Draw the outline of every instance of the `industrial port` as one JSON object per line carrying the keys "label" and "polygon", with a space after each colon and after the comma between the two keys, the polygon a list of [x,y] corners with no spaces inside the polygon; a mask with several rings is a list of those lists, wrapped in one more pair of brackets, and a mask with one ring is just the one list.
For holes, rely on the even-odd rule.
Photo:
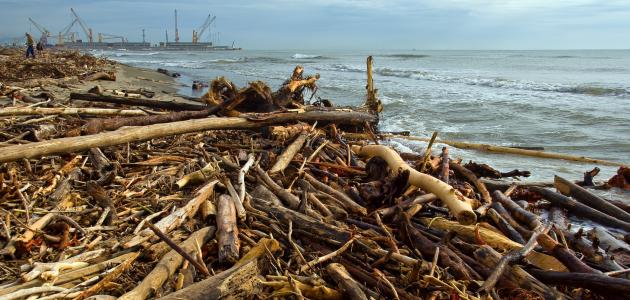
{"label": "industrial port", "polygon": [[[165,40],[158,43],[151,43],[145,40],[145,30],[142,28],[142,42],[130,42],[125,36],[100,32],[95,35],[94,32],[72,7],[70,10],[73,18],[69,24],[55,34],[31,18],[29,18],[30,23],[37,29],[41,35],[39,42],[48,47],[88,50],[96,49],[103,50],[116,50],[121,49],[139,51],[153,51],[157,50],[178,51],[218,51],[241,50],[241,48],[234,46],[234,42],[230,45],[216,45],[211,42],[202,42],[202,38],[208,33],[210,26],[216,21],[216,16],[209,14],[201,26],[192,31],[192,41],[180,41],[180,37],[178,25],[178,13],[176,9],[174,12],[174,33],[172,42],[169,39],[169,33],[167,29],[165,32]],[[77,26],[84,35],[80,35],[78,31],[73,31]],[[52,39],[55,43],[50,43]]]}

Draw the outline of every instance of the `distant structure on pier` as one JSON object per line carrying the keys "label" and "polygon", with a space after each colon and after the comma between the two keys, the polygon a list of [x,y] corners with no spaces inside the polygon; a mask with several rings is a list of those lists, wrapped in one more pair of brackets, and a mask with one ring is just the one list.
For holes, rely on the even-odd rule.
{"label": "distant structure on pier", "polygon": [[[200,42],[206,32],[211,36],[209,29],[211,25],[215,22],[217,16],[208,15],[203,24],[192,32],[192,42],[180,42],[177,10],[175,10],[175,42],[168,42],[168,30],[166,33],[166,41],[153,45],[145,40],[145,30],[142,28],[142,42],[129,42],[127,38],[121,35],[101,33],[94,37],[93,31],[72,7],[71,12],[73,17],[72,21],[57,34],[54,46],[59,48],[80,49],[89,50],[93,49],[110,50],[141,50],[153,51],[157,50],[178,51],[210,51],[233,50],[241,50],[241,48],[234,47],[234,43],[230,46],[215,45],[211,42]],[[42,35],[39,41],[50,46],[47,39],[53,36],[50,31],[29,17],[29,20]],[[78,39],[79,33],[71,31],[77,23],[87,40]]]}

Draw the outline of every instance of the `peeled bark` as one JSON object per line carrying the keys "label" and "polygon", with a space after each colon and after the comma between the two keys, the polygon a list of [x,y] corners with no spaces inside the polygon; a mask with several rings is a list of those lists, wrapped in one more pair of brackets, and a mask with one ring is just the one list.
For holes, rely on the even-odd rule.
{"label": "peeled bark", "polygon": [[391,169],[395,172],[400,172],[407,169],[410,173],[409,178],[409,184],[420,188],[439,197],[441,201],[447,205],[451,212],[457,219],[462,224],[468,225],[476,222],[476,216],[470,204],[471,200],[466,198],[458,191],[451,186],[429,175],[421,173],[414,169],[404,162],[400,156],[392,149],[388,147],[379,145],[369,145],[361,147],[354,145],[353,151],[363,156],[372,157],[377,156],[386,160]]}
{"label": "peeled bark", "polygon": [[218,253],[219,263],[233,263],[237,261],[239,257],[240,239],[239,241],[236,210],[234,203],[229,195],[221,195],[218,199],[216,221],[218,229],[217,234],[217,238],[219,249]]}

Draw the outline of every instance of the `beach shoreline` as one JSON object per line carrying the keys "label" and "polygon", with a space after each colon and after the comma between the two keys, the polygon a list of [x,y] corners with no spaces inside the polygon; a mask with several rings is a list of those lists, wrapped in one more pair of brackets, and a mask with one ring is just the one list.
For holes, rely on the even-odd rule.
{"label": "beach shoreline", "polygon": [[[119,91],[128,90],[145,90],[155,92],[154,100],[181,102],[190,102],[186,97],[182,97],[178,94],[187,86],[182,80],[157,72],[157,70],[129,65],[113,60],[107,59],[109,65],[101,71],[112,72],[116,79],[115,81],[105,80],[91,81],[79,80],[73,76],[47,81],[28,88],[33,91],[44,90],[51,93],[55,99],[69,99],[70,93],[74,92],[83,93],[98,85],[105,90],[115,90]],[[24,63],[43,64],[49,63],[49,55],[59,51],[60,50],[53,50],[54,52],[48,53],[33,60],[24,60]],[[18,87],[29,86],[32,80],[14,81],[3,81],[5,85]],[[0,98],[0,103],[6,103],[7,99]],[[69,84],[59,84],[59,82],[68,82]]]}

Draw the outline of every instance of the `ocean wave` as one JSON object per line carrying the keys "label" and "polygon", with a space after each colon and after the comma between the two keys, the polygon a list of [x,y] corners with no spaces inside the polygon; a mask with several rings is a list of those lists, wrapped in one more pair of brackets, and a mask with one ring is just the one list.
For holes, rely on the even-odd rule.
{"label": "ocean wave", "polygon": [[159,64],[162,66],[167,67],[171,67],[189,69],[203,69],[207,67],[201,62],[195,61],[174,61],[172,62],[160,62]]}
{"label": "ocean wave", "polygon": [[505,56],[509,58],[526,57],[531,58],[560,59],[586,58],[587,59],[613,59],[613,57],[605,56],[600,56],[578,55],[537,55],[517,54],[514,54],[510,55]]}
{"label": "ocean wave", "polygon": [[630,90],[622,88],[613,88],[594,86],[584,85],[580,85],[580,86],[560,88],[556,91],[563,92],[581,94],[596,96],[630,96]]}
{"label": "ocean wave", "polygon": [[114,52],[113,55],[117,57],[136,56],[151,56],[160,54],[160,52],[150,52],[146,53],[142,52],[131,52],[133,53],[126,52],[120,53],[122,52]]}
{"label": "ocean wave", "polygon": [[[630,97],[630,88],[626,87],[613,87],[599,86],[594,84],[567,85],[550,83],[516,80],[494,77],[495,78],[456,76],[441,74],[433,72],[410,69],[382,68],[375,68],[374,73],[381,76],[404,78],[449,83],[456,83],[477,86],[523,90],[580,94],[594,96],[609,96]],[[334,64],[327,67],[320,67],[319,70],[343,72],[362,73],[366,72],[365,68],[341,64]]]}
{"label": "ocean wave", "polygon": [[244,57],[244,61],[247,62],[257,62],[276,63],[284,63],[289,61],[289,60],[282,58],[266,56],[259,56],[257,57]]}
{"label": "ocean wave", "polygon": [[206,60],[206,62],[213,63],[223,63],[227,64],[232,63],[238,63],[245,62],[248,60],[244,57],[240,57],[242,58],[226,58],[214,59]]}
{"label": "ocean wave", "polygon": [[319,55],[303,54],[297,53],[291,56],[292,59],[324,59],[328,58],[325,56]]}
{"label": "ocean wave", "polygon": [[386,57],[396,58],[407,59],[423,58],[430,57],[430,55],[418,54],[390,54],[388,55],[383,55]]}

